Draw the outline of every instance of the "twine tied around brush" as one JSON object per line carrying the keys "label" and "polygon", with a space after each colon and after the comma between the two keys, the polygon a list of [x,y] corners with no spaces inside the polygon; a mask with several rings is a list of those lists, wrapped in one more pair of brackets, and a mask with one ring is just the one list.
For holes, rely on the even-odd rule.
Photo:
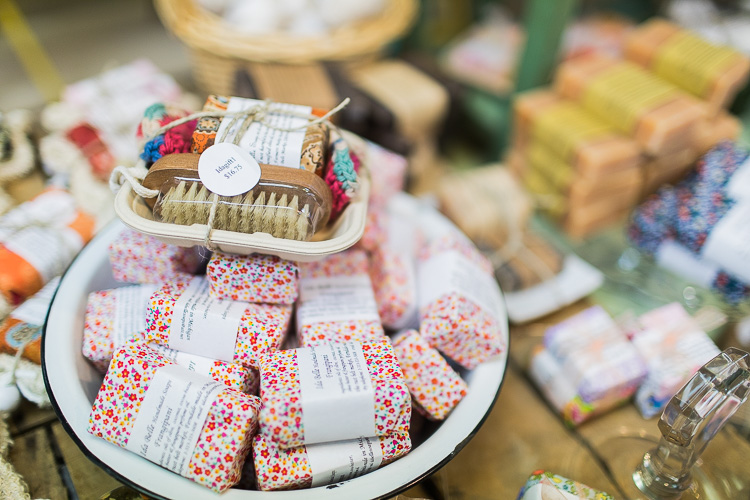
{"label": "twine tied around brush", "polygon": [[[145,143],[173,128],[194,120],[205,117],[232,118],[221,137],[217,137],[215,143],[222,143],[226,138],[227,134],[239,124],[239,128],[234,133],[232,143],[237,145],[252,124],[256,122],[268,128],[282,132],[292,132],[305,129],[315,124],[325,124],[337,131],[341,139],[345,141],[341,132],[329,119],[349,104],[350,100],[348,97],[324,115],[319,117],[311,114],[301,113],[275,106],[274,102],[268,99],[257,105],[241,111],[226,111],[214,110],[197,112],[175,120],[162,126],[145,139]],[[117,166],[111,174],[109,184],[112,191],[117,192],[124,183],[128,182],[136,194],[143,198],[156,198],[159,194],[159,190],[146,188],[141,184],[148,172],[145,161],[140,158],[134,167]],[[306,123],[293,127],[279,127],[267,122],[266,117],[273,113],[308,119]],[[216,249],[211,240],[213,225],[219,201],[219,195],[214,193],[207,223],[207,228],[203,244],[212,251]],[[358,189],[356,178],[346,178],[346,193],[352,198]]]}

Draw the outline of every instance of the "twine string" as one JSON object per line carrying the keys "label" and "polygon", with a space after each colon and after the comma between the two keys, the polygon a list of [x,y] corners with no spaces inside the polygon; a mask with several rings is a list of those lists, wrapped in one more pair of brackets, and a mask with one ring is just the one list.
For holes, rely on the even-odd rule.
{"label": "twine string", "polygon": [[[308,128],[313,125],[324,123],[331,128],[337,131],[341,137],[346,142],[342,133],[329,119],[349,104],[351,98],[347,97],[335,107],[322,116],[295,112],[276,105],[270,100],[266,100],[259,104],[240,111],[200,111],[175,120],[159,128],[144,141],[145,144],[173,128],[194,120],[205,117],[214,117],[231,118],[232,120],[224,130],[221,136],[216,139],[216,143],[224,142],[227,136],[237,125],[241,118],[242,122],[234,133],[232,143],[237,145],[253,123],[259,123],[268,128],[283,132],[292,132]],[[112,191],[117,192],[125,182],[129,183],[135,193],[143,198],[155,198],[160,194],[159,190],[149,189],[143,186],[142,182],[148,172],[144,161],[140,160],[134,167],[117,166],[111,174],[109,184]],[[276,113],[306,119],[306,123],[293,127],[280,127],[268,122],[267,115]],[[212,199],[204,242],[205,246],[211,250],[216,249],[211,240],[211,235],[220,197],[214,193]],[[356,190],[357,186],[356,181],[350,181],[350,190]]]}

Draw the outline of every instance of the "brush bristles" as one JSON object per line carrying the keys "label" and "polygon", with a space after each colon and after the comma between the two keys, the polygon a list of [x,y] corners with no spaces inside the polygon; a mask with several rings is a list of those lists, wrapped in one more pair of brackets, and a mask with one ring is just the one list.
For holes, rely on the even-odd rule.
{"label": "brush bristles", "polygon": [[[300,210],[298,196],[292,196],[291,201],[286,193],[279,196],[274,192],[261,191],[257,193],[251,191],[245,194],[232,197],[220,197],[214,218],[213,227],[217,229],[246,233],[264,232],[276,237],[302,241],[308,239],[311,234],[310,227],[310,208],[307,204]],[[198,182],[191,182],[188,188],[184,180],[162,196],[158,203],[161,221],[180,225],[207,224],[214,195]]]}

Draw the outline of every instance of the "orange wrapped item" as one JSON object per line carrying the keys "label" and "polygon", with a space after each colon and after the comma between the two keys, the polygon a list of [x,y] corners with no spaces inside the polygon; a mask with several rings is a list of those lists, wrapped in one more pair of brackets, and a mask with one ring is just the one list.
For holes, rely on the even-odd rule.
{"label": "orange wrapped item", "polygon": [[698,122],[708,116],[704,104],[696,98],[684,92],[672,84],[659,78],[632,62],[619,60],[593,53],[588,55],[569,60],[559,66],[555,80],[555,89],[563,97],[577,101],[587,110],[620,132],[634,139],[647,154],[657,155],[677,151],[691,146]]}
{"label": "orange wrapped item", "polygon": [[666,20],[655,18],[643,24],[631,33],[626,40],[624,50],[626,58],[648,69],[658,76],[668,81],[689,93],[705,100],[709,116],[714,117],[728,107],[747,82],[750,71],[750,59],[740,52],[730,47],[715,45],[707,40]]}
{"label": "orange wrapped item", "polygon": [[17,305],[38,291],[50,280],[63,272],[80,250],[93,236],[95,222],[92,217],[78,210],[72,196],[64,190],[49,188],[31,200],[20,205],[0,218],[0,294],[10,304]]}
{"label": "orange wrapped item", "polygon": [[549,90],[536,90],[521,94],[514,100],[514,145],[523,149],[531,143],[540,142],[571,165],[574,170],[585,176],[595,176],[608,175],[613,172],[638,166],[642,161],[640,149],[636,142],[618,132],[611,126],[585,110],[580,104],[561,98]]}

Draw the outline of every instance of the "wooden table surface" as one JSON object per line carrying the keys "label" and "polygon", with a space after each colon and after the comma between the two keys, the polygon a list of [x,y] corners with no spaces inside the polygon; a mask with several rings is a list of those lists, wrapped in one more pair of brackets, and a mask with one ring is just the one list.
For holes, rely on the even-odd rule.
{"label": "wooden table surface", "polygon": [[[584,300],[534,324],[511,328],[511,348],[508,372],[496,404],[479,432],[455,458],[439,471],[404,493],[401,497],[455,500],[466,499],[514,499],[531,472],[541,468],[572,478],[621,498],[620,490],[606,470],[617,465],[618,454],[609,449],[605,437],[618,429],[638,429],[648,435],[657,436],[656,419],[644,420],[631,403],[573,429],[569,429],[544,401],[525,373],[529,355],[534,345],[541,340],[545,328],[590,305]],[[98,499],[122,485],[85,457],[64,430],[52,410],[40,410],[27,403],[11,419],[11,432],[15,443],[10,452],[10,460],[28,483],[32,498],[69,499]],[[735,476],[745,480],[740,486],[744,496],[736,498],[750,498],[750,444],[727,426],[714,440],[704,455],[704,461],[721,461],[723,467],[730,468]]]}

